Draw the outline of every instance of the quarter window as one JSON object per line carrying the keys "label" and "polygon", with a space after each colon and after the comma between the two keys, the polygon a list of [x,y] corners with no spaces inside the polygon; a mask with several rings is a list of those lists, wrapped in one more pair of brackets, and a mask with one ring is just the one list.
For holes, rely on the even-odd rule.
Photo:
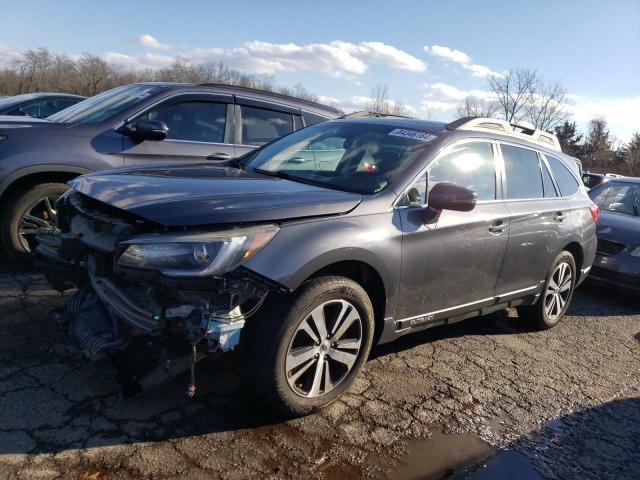
{"label": "quarter window", "polygon": [[147,114],[146,117],[152,120],[162,121],[170,128],[166,139],[214,143],[223,143],[226,118],[226,104],[200,101],[190,101],[162,107]]}
{"label": "quarter window", "polygon": [[241,106],[242,128],[241,143],[247,145],[261,145],[292,132],[293,130],[292,114],[245,106]]}
{"label": "quarter window", "polygon": [[564,164],[563,162],[556,158],[551,156],[547,156],[547,159],[552,170],[556,178],[560,191],[563,196],[571,196],[578,190],[580,185],[574,176]]}
{"label": "quarter window", "polygon": [[504,161],[507,187],[506,199],[522,199],[543,198],[544,194],[540,167],[538,155],[535,151],[508,145],[501,145],[501,149]]}
{"label": "quarter window", "polygon": [[303,114],[302,113],[305,123],[306,126],[310,126],[319,123],[323,122],[328,120],[328,118],[308,112],[304,111]]}
{"label": "quarter window", "polygon": [[[453,146],[435,160],[429,168],[428,177],[428,184],[429,190],[439,182],[450,182],[469,189],[475,192],[479,201],[494,200],[496,196],[496,186],[494,161],[492,144],[488,142],[468,142]],[[422,191],[418,189],[422,197]]]}

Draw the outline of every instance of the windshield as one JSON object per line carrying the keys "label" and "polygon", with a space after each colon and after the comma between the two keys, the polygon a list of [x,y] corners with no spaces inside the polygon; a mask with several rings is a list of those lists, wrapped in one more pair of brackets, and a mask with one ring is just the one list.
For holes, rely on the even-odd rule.
{"label": "windshield", "polygon": [[246,169],[337,189],[364,194],[372,194],[383,190],[395,176],[415,159],[436,136],[423,131],[397,128],[393,126],[354,122],[326,122],[297,131],[245,157],[242,162]]}
{"label": "windshield", "polygon": [[133,84],[115,88],[80,102],[70,107],[48,117],[46,119],[54,122],[69,123],[94,124],[99,123],[112,117],[124,111],[159,90],[162,87],[155,85]]}
{"label": "windshield", "polygon": [[592,199],[598,206],[601,210],[610,211],[633,216],[640,216],[640,184],[617,182],[604,183],[601,187],[591,190],[589,193]]}

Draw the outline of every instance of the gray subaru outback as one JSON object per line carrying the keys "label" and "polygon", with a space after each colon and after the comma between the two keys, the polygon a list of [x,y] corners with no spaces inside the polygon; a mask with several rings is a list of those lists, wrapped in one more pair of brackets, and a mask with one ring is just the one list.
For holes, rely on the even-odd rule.
{"label": "gray subaru outback", "polygon": [[598,209],[584,191],[573,159],[563,154],[554,135],[496,120],[468,118],[450,124],[395,118],[365,118],[330,121],[302,129],[222,166],[199,164],[121,169],[78,177],[58,203],[58,233],[40,236],[39,254],[47,261],[49,279],[58,290],[78,286],[64,313],[81,348],[92,358],[110,360],[122,370],[135,369],[135,381],[124,382],[132,393],[191,371],[188,394],[195,394],[198,361],[206,356],[238,349],[249,385],[277,409],[300,416],[331,403],[349,387],[366,360],[372,345],[388,342],[406,334],[512,307],[535,328],[550,328],[559,322],[569,307],[574,289],[584,280],[595,258]]}

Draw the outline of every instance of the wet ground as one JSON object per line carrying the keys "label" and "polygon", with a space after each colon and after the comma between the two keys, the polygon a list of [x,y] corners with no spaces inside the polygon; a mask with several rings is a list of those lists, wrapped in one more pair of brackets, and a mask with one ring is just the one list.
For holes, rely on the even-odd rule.
{"label": "wet ground", "polygon": [[437,479],[640,479],[640,300],[589,287],[579,288],[567,319],[553,330],[533,333],[522,326],[514,312],[504,312],[405,337],[401,341],[375,349],[360,378],[344,398],[319,414],[286,422],[270,416],[261,403],[238,379],[232,356],[200,364],[198,399],[186,403],[181,381],[141,398],[123,401],[114,382],[97,371],[76,352],[64,326],[48,318],[48,311],[64,304],[66,298],[48,289],[40,274],[15,271],[0,264],[0,479],[106,479],[297,478],[354,479],[358,478]]}

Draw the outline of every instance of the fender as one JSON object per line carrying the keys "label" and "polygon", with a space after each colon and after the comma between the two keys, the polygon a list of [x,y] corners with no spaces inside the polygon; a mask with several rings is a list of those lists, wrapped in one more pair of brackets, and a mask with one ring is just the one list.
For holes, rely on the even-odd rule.
{"label": "fender", "polygon": [[91,173],[91,170],[81,167],[71,165],[59,164],[47,164],[43,165],[39,165],[24,167],[14,171],[10,174],[0,180],[0,198],[4,193],[12,184],[20,179],[29,175],[41,173],[66,173],[78,175],[89,173]]}

